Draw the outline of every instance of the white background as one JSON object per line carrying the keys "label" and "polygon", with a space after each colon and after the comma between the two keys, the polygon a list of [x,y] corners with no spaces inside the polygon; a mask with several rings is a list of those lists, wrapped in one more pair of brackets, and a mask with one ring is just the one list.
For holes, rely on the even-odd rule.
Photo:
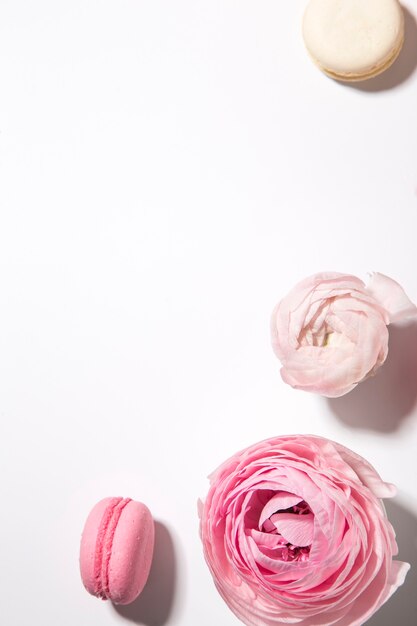
{"label": "white background", "polygon": [[[305,1],[260,0],[0,0],[0,457],[1,509],[0,623],[5,626],[98,626],[140,624],[146,626],[233,626],[239,623],[215,591],[200,547],[196,501],[207,492],[207,475],[233,452],[269,436],[295,432],[316,433],[336,440],[370,459],[385,480],[398,484],[398,498],[386,507],[398,533],[402,559],[415,563],[404,588],[368,623],[376,626],[415,625],[417,560],[417,337],[415,327],[393,332],[390,358],[377,377],[342,399],[332,401],[292,389],[283,384],[269,342],[269,316],[274,305],[301,278],[320,270],[344,271],[366,279],[367,271],[380,271],[397,279],[416,302],[417,172],[417,25],[408,12],[406,48],[394,67],[381,77],[357,86],[340,85],[322,75],[307,57],[299,31]],[[143,595],[133,606],[117,609],[86,594],[78,574],[78,547],[84,520],[95,501],[112,494],[146,501],[158,523],[155,564]],[[407,0],[406,7],[417,16],[417,0]]]}

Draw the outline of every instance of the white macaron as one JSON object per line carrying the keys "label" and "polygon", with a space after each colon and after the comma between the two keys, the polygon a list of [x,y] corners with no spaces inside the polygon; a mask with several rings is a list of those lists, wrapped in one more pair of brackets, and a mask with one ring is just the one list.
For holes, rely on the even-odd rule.
{"label": "white macaron", "polygon": [[336,79],[344,81],[358,81],[371,78],[388,69],[400,53],[404,39],[404,15],[401,6],[397,0],[310,0],[305,11],[303,22],[303,35],[306,46],[313,60],[323,72]]}

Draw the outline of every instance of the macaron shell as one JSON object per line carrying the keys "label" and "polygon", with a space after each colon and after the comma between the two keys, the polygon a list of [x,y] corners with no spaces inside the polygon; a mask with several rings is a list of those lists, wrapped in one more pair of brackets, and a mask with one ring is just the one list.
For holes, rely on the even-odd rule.
{"label": "macaron shell", "polygon": [[310,0],[304,15],[303,26],[303,35],[306,46],[313,59],[320,68],[332,77],[344,80],[361,80],[372,77],[388,68],[396,59],[401,49],[404,35],[404,15],[398,0]]}
{"label": "macaron shell", "polygon": [[97,544],[97,537],[103,519],[110,506],[112,509],[122,499],[109,497],[102,500],[95,505],[91,511],[86,521],[82,534],[80,550],[80,571],[82,580],[85,587],[88,592],[93,595],[98,595],[100,586],[95,571]]}
{"label": "macaron shell", "polygon": [[131,500],[123,509],[114,534],[108,572],[108,579],[109,597],[115,604],[129,604],[140,594],[147,580],[152,562],[154,543],[154,524],[152,516],[145,504]]}

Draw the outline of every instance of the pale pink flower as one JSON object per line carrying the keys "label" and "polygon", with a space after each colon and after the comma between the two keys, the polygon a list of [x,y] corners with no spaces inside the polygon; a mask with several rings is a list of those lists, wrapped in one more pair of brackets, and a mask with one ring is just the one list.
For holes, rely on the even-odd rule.
{"label": "pale pink flower", "polygon": [[316,274],[298,283],[273,311],[271,323],[272,345],[275,353],[282,363],[281,375],[284,381],[295,388],[315,392],[328,397],[338,397],[352,390],[357,384],[373,374],[385,361],[388,351],[388,324],[417,316],[417,308],[409,299],[400,285],[392,279],[379,273],[373,273],[367,286],[357,277],[333,272]]}
{"label": "pale pink flower", "polygon": [[248,626],[274,626],[288,624],[304,626],[361,626],[392,594],[403,582],[410,565],[391,559],[397,552],[394,531],[387,518],[381,498],[394,496],[395,486],[383,482],[373,467],[365,460],[345,447],[321,437],[297,435],[277,437],[254,445],[240,452],[225,462],[210,477],[210,488],[205,502],[200,504],[200,530],[205,557],[218,590],[232,611]]}

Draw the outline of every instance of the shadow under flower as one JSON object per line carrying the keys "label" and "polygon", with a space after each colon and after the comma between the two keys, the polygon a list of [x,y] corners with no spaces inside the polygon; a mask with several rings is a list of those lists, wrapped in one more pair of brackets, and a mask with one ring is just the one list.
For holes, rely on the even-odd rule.
{"label": "shadow under flower", "polygon": [[403,47],[398,58],[390,68],[381,74],[372,79],[358,82],[344,82],[345,85],[357,90],[367,92],[378,92],[392,89],[408,80],[417,68],[417,26],[416,19],[408,9],[403,7],[405,22],[405,35]]}
{"label": "shadow under flower", "polygon": [[155,521],[155,545],[152,565],[148,580],[142,592],[134,602],[128,605],[112,605],[115,611],[123,618],[135,624],[142,626],[164,626],[168,621],[173,605],[177,568],[175,551],[171,536],[167,528],[160,521]]}
{"label": "shadow under flower", "polygon": [[396,532],[399,554],[397,559],[410,563],[411,568],[407,575],[404,583],[366,624],[368,626],[392,626],[396,624],[400,626],[415,626],[417,613],[417,517],[408,510],[396,502],[384,500],[388,517]]}
{"label": "shadow under flower", "polygon": [[416,404],[417,396],[417,323],[398,326],[392,324],[389,328],[389,350],[387,359],[383,366],[379,368],[374,376],[359,384],[353,391],[339,398],[329,398],[327,401],[334,415],[349,427],[374,430],[380,432],[392,432],[399,428],[403,420],[411,414]]}

